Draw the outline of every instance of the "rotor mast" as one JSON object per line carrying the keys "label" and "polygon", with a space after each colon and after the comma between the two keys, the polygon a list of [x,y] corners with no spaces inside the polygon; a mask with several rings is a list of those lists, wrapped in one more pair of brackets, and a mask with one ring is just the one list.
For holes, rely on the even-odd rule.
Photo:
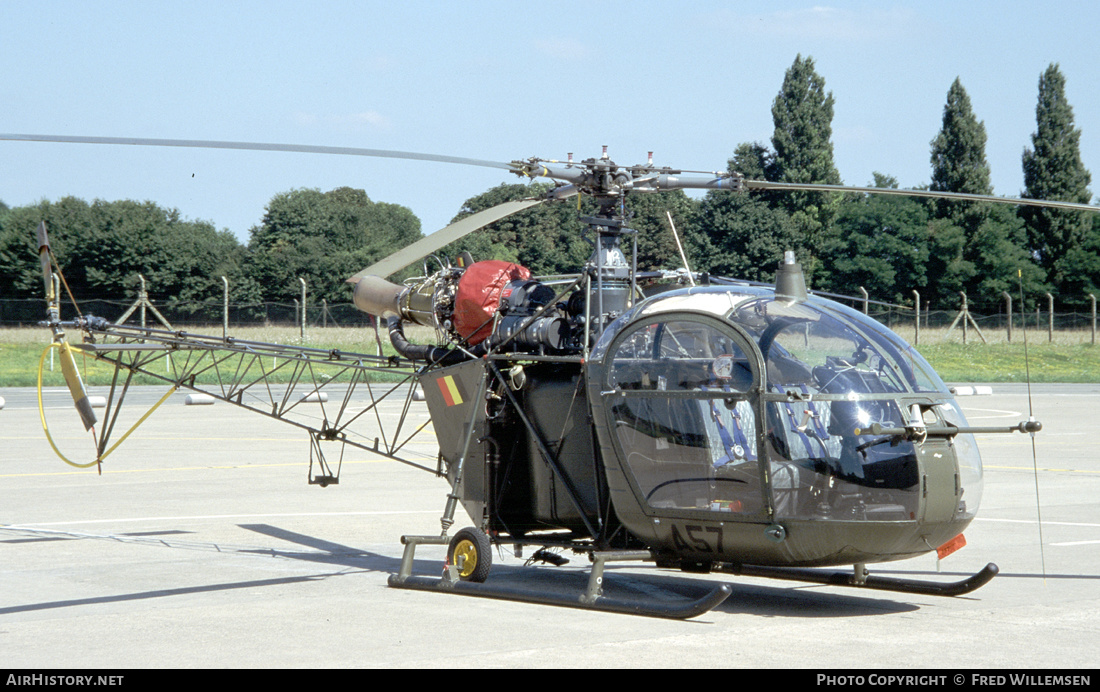
{"label": "rotor mast", "polygon": [[594,250],[585,267],[589,282],[586,297],[586,331],[597,338],[607,324],[630,308],[636,284],[636,238],[629,261],[623,249],[623,236],[636,233],[627,224],[623,203],[627,195],[681,189],[714,189],[735,191],[744,189],[744,179],[740,174],[727,172],[701,173],[685,176],[684,171],[654,165],[651,151],[646,164],[631,166],[620,166],[611,160],[606,144],[600,157],[574,162],[570,153],[565,162],[532,158],[526,161],[513,161],[511,165],[517,175],[531,178],[544,177],[564,183],[547,194],[551,198],[562,198],[576,194],[587,195],[595,201],[598,207],[595,215],[582,217],[581,222],[588,225],[594,236]]}

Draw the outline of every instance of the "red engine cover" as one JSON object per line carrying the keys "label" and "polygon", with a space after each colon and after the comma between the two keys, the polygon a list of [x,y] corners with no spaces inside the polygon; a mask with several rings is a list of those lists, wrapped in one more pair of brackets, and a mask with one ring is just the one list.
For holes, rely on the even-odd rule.
{"label": "red engine cover", "polygon": [[467,268],[459,280],[456,295],[454,314],[454,327],[458,334],[466,339],[471,346],[479,343],[490,335],[492,328],[492,321],[499,307],[502,291],[509,282],[519,279],[525,280],[531,278],[531,272],[521,265],[499,260],[487,260],[474,263]]}

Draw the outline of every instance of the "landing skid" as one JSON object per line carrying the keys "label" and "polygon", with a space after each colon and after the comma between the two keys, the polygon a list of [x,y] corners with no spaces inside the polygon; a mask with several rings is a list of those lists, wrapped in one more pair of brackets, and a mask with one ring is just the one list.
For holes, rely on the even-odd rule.
{"label": "landing skid", "polygon": [[[405,548],[399,573],[390,576],[388,582],[390,587],[456,594],[619,613],[676,619],[688,619],[702,615],[722,603],[733,592],[729,584],[719,585],[698,599],[669,601],[616,598],[605,595],[603,589],[604,568],[607,562],[653,561],[653,554],[647,551],[596,551],[592,553],[593,565],[585,592],[574,596],[560,595],[519,587],[462,580],[459,576],[460,565],[448,565],[441,578],[411,575],[416,545],[448,545],[447,536],[402,536]],[[824,570],[738,565],[724,563],[712,566],[712,571],[741,575],[877,590],[950,597],[967,594],[985,585],[998,574],[999,568],[991,562],[973,576],[954,582],[935,582],[870,575],[861,563],[851,572],[829,572]]]}
{"label": "landing skid", "polygon": [[731,565],[719,567],[716,571],[748,576],[755,576],[796,581],[925,595],[954,597],[970,593],[991,581],[1000,572],[996,564],[990,563],[974,575],[958,581],[945,583],[869,575],[863,565],[856,565],[853,572],[828,572],[820,570],[754,566],[750,565]]}
{"label": "landing skid", "polygon": [[604,566],[608,562],[635,561],[649,561],[654,558],[649,551],[606,551],[593,553],[593,564],[585,592],[574,596],[560,595],[513,586],[464,581],[458,577],[459,566],[449,565],[441,578],[411,575],[415,546],[421,544],[447,545],[448,537],[430,536],[403,536],[405,548],[399,573],[390,576],[388,582],[391,587],[448,593],[618,613],[675,619],[688,619],[704,614],[724,601],[733,591],[728,584],[720,584],[699,599],[666,601],[609,597],[603,591]]}

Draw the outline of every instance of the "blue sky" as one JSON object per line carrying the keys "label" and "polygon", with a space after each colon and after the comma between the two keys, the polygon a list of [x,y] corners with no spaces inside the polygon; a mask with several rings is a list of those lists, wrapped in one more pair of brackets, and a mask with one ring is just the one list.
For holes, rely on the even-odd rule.
{"label": "blue sky", "polygon": [[[795,55],[811,56],[836,101],[833,138],[835,159],[844,183],[864,186],[876,170],[897,177],[903,187],[929,182],[929,144],[939,129],[948,87],[959,76],[988,135],[987,151],[996,195],[1017,195],[1022,188],[1021,155],[1034,131],[1038,77],[1050,63],[1060,63],[1076,118],[1085,166],[1100,176],[1100,3],[1092,2],[568,2],[56,2],[0,0],[0,132],[254,141],[393,149],[498,160],[597,156],[605,143],[620,164],[640,163],[652,149],[657,163],[692,170],[721,170],[739,142],[771,140],[771,104]],[[374,200],[407,205],[431,232],[447,224],[466,199],[513,177],[502,171],[443,164],[311,155],[0,142],[0,199],[11,207],[72,195],[86,199],[150,199],[191,219],[208,220],[245,240],[273,195],[297,188],[359,187]]]}

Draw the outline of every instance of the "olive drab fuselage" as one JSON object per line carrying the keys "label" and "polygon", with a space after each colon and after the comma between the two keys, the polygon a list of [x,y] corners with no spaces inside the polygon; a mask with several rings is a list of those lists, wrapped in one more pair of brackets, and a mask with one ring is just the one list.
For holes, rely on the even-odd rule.
{"label": "olive drab fuselage", "polygon": [[901,559],[932,550],[960,533],[976,514],[983,484],[980,458],[971,435],[913,441],[869,434],[873,423],[896,428],[918,415],[927,423],[966,425],[951,393],[922,357],[884,326],[835,302],[813,297],[803,302],[778,301],[773,290],[709,286],[662,293],[625,314],[605,331],[589,362],[587,386],[611,500],[622,525],[656,551],[690,560],[785,566],[825,566]]}

